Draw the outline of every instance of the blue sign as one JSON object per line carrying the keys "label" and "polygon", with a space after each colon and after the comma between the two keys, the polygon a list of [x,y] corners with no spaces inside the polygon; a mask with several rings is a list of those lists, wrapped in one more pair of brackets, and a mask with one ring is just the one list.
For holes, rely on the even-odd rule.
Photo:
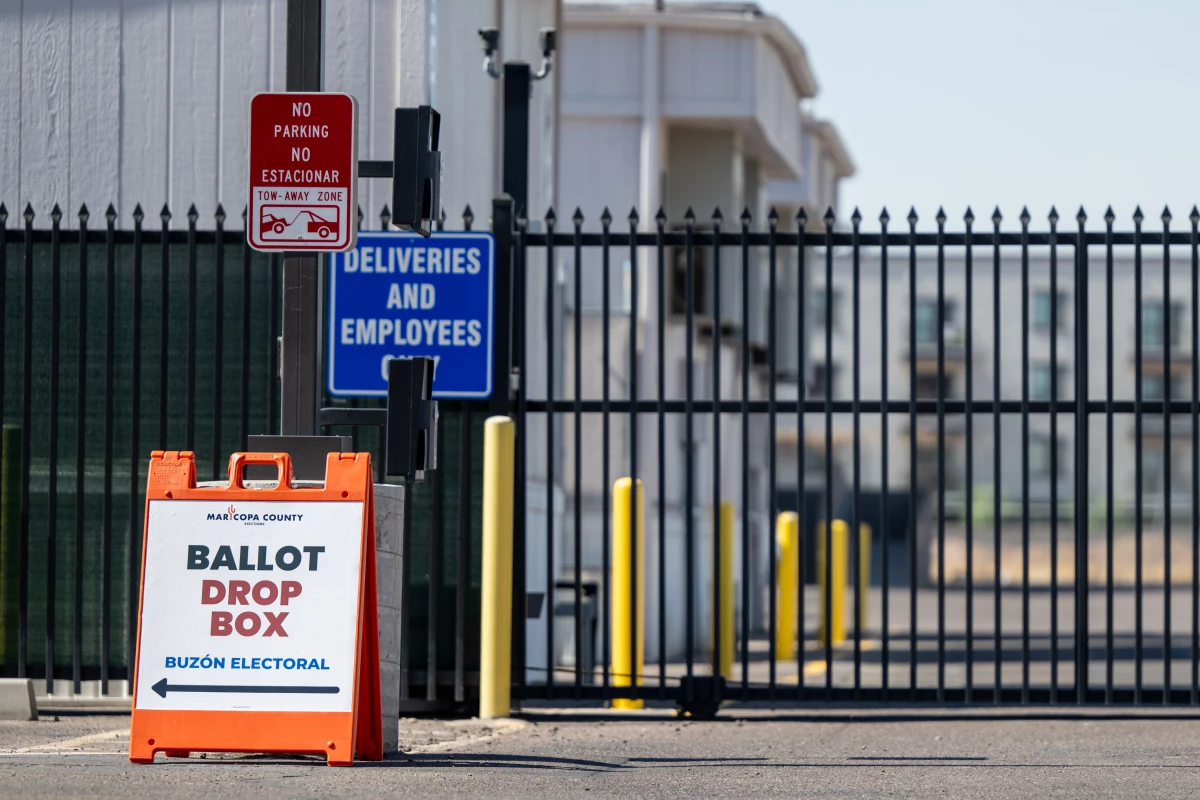
{"label": "blue sign", "polygon": [[491,233],[437,233],[427,239],[415,234],[394,231],[360,232],[355,250],[330,254],[330,275],[328,359],[328,389],[335,396],[386,396],[387,361],[395,357],[429,356],[435,360],[434,397],[483,399],[492,393],[494,261],[495,245]]}

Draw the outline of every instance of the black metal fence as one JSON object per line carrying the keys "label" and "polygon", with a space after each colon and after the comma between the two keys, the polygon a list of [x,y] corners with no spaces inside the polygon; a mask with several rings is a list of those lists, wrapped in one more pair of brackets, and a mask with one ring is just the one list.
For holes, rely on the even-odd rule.
{"label": "black metal fence", "polygon": [[[221,207],[203,230],[194,206],[186,213],[186,229],[171,226],[173,213],[165,206],[154,221],[139,206],[123,221],[110,205],[98,226],[86,207],[67,219],[56,205],[46,218],[27,206],[17,226],[0,204],[0,409],[4,430],[0,477],[0,675],[40,678],[39,693],[80,692],[85,681],[99,682],[86,692],[116,693],[110,682],[127,680],[133,653],[146,466],[152,449],[195,450],[201,479],[222,479],[230,452],[245,449],[249,434],[278,432],[279,405],[280,258],[250,250],[242,226],[232,230]],[[477,623],[478,549],[461,543],[478,532],[479,478],[472,480],[471,435],[460,437],[461,414],[448,408],[442,434],[455,473],[416,490],[414,500],[418,532],[457,525],[459,536],[413,542],[412,633],[423,637],[409,654],[423,666],[428,653],[456,658],[460,701],[468,659],[477,659],[477,637],[465,633]],[[334,418],[323,430],[353,436],[355,447],[373,452],[381,470],[381,438],[376,429],[340,426]],[[426,623],[427,604],[437,611],[436,593],[448,593],[440,606],[464,608],[456,630]],[[462,514],[442,514],[442,496],[462,486]],[[358,401],[326,398],[327,408],[364,405]],[[385,228],[390,214],[385,206],[378,218]],[[482,413],[466,431],[482,426]],[[466,452],[463,470],[455,458]]]}
{"label": "black metal fence", "polygon": [[[677,229],[659,212],[652,231],[642,230],[637,210],[618,222],[606,210],[596,231],[585,232],[579,211],[565,227],[552,210],[536,231],[519,219],[511,239],[515,277],[513,367],[524,374],[513,404],[518,423],[517,486],[545,483],[548,508],[535,526],[522,491],[516,505],[514,695],[527,700],[640,698],[694,705],[712,700],[982,703],[1197,703],[1200,698],[1200,458],[1197,373],[1198,211],[1182,231],[1172,230],[1169,211],[1152,231],[1138,210],[1131,230],[1118,231],[1110,209],[1101,230],[1089,230],[1084,212],[1062,228],[1056,211],[1035,231],[1027,211],[1009,228],[998,211],[981,227],[969,209],[953,233],[939,210],[935,230],[920,232],[915,211],[898,233],[884,210],[877,231],[864,231],[858,210],[840,231],[830,211],[821,220],[742,217],[730,227],[718,211],[702,222],[689,211]],[[777,553],[772,525],[781,510],[799,511],[803,539],[797,572],[811,576],[817,536],[831,553],[831,519],[872,523],[870,581],[851,583],[852,633],[846,644],[818,640],[817,627],[830,624],[831,593],[800,580],[795,659],[777,659]],[[644,635],[651,651],[637,687],[613,685],[610,489],[620,475],[646,481],[646,619],[631,618],[631,650]],[[525,597],[533,586],[569,585],[567,629],[584,631],[585,578],[599,582],[598,663],[592,668],[576,635],[573,658],[556,648],[556,624],[527,628],[545,642],[526,642]],[[721,591],[720,504],[739,501],[737,653],[734,667],[718,681],[721,628]],[[1049,341],[1032,337],[1050,371],[1048,388],[1031,357],[1031,285],[1049,285],[1049,308],[1035,297],[1035,324],[1048,312]],[[556,263],[575,294],[544,291],[533,308],[527,288],[543,268],[551,285]],[[581,293],[589,269],[601,270],[598,332]],[[624,313],[617,313],[610,292],[614,259],[627,277]],[[834,326],[837,285],[851,293],[845,338]],[[548,471],[532,471],[531,431],[540,431]],[[935,303],[933,336],[925,332],[918,303],[926,293]],[[525,574],[528,551],[545,554],[545,577]],[[784,464],[776,447],[785,423],[797,443]],[[740,309],[722,310],[724,288],[740,284]],[[962,571],[947,574],[951,538],[961,545]],[[1182,272],[1189,294],[1172,301],[1171,272]],[[796,337],[795,363],[780,362],[782,338]],[[767,273],[762,303],[750,296],[757,268]],[[559,575],[555,544],[570,548],[574,558]],[[796,296],[793,315],[781,317],[784,284]],[[1039,449],[1031,426],[1049,428],[1049,453]],[[755,470],[765,471],[767,490],[756,495],[750,483]],[[762,313],[767,317],[765,340],[747,334]],[[765,574],[755,577],[752,544],[766,557]],[[860,537],[850,536],[850,564],[860,564]],[[959,339],[946,334],[949,316],[961,314]],[[609,345],[615,319],[622,325],[620,353]],[[767,439],[751,445],[751,430],[765,420]],[[863,473],[868,449],[874,475],[868,493]],[[1155,311],[1143,281],[1152,280],[1161,306]],[[866,338],[884,357],[863,361]],[[678,382],[668,367],[681,356],[685,374]],[[961,285],[948,305],[947,272]],[[896,336],[897,310],[908,315],[903,336]],[[686,629],[681,648],[668,645],[679,626]],[[502,260],[511,234],[496,230]],[[835,388],[838,359],[850,385]],[[800,386],[782,395],[784,371]],[[1015,491],[1003,476],[1012,464],[1018,477]],[[695,300],[700,285],[710,286],[711,301]],[[889,353],[907,348],[889,374]],[[785,466],[796,477],[788,487],[779,482]],[[813,322],[815,291],[825,311]],[[1132,304],[1133,326],[1117,322]],[[1132,458],[1132,488],[1122,483]],[[1015,378],[1001,371],[1015,358]],[[602,539],[587,557],[589,536]],[[556,509],[554,486],[565,488]]]}

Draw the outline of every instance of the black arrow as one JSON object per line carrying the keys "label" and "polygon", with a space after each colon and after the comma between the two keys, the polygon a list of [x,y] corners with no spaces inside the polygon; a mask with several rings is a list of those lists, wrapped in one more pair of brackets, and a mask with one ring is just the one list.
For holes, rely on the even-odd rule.
{"label": "black arrow", "polygon": [[184,685],[180,684],[168,685],[168,678],[163,678],[151,687],[159,696],[165,698],[168,692],[225,693],[291,693],[314,694],[338,694],[341,688],[335,686],[274,686],[220,685]]}

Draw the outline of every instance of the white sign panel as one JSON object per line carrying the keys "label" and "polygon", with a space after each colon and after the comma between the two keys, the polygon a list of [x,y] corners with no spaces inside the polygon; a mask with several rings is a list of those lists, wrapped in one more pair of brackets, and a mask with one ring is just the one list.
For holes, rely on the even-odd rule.
{"label": "white sign panel", "polygon": [[351,502],[224,502],[175,500],[149,503],[136,705],[145,709],[351,712],[360,578],[363,504]]}

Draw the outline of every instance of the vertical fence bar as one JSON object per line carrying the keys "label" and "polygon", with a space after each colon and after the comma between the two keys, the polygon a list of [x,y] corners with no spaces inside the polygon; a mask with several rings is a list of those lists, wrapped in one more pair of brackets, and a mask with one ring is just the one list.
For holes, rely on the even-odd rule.
{"label": "vertical fence bar", "polygon": [[1050,413],[1049,417],[1050,435],[1050,632],[1050,702],[1057,705],[1059,684],[1058,619],[1058,483],[1059,479],[1058,436],[1058,355],[1057,346],[1059,327],[1058,306],[1057,228],[1058,215],[1053,205],[1048,218],[1050,224],[1049,243],[1050,315]]}
{"label": "vertical fence bar", "polygon": [[546,335],[546,400],[547,404],[546,425],[547,500],[546,595],[545,603],[548,610],[546,641],[547,699],[552,699],[555,677],[554,625],[556,600],[556,575],[554,569],[554,508],[553,493],[555,469],[554,446],[554,430],[555,414],[553,410],[554,390],[554,358],[555,330],[554,320],[556,275],[553,238],[555,232],[556,214],[551,207],[545,215],[546,235],[546,290],[545,313]]}
{"label": "vertical fence bar", "polygon": [[1143,538],[1142,534],[1144,477],[1143,460],[1143,307],[1142,262],[1142,226],[1143,216],[1139,205],[1134,212],[1135,232],[1134,236],[1135,256],[1135,412],[1135,683],[1134,702],[1139,705],[1142,701],[1143,683]]}
{"label": "vertical fence bar", "polygon": [[74,489],[75,515],[74,548],[72,678],[74,694],[79,695],[82,689],[84,524],[84,479],[86,428],[86,403],[88,298],[87,223],[90,215],[85,203],[78,212],[79,228],[79,274],[77,286],[78,307],[76,369],[75,484]]}
{"label": "vertical fence bar", "polygon": [[909,505],[908,540],[909,606],[909,684],[910,699],[916,700],[918,671],[917,572],[917,533],[918,471],[917,362],[917,271],[916,226],[918,218],[915,208],[911,208],[907,220],[909,224],[909,290],[908,295],[909,309]]}
{"label": "vertical fence bar", "polygon": [[1191,604],[1192,618],[1190,704],[1197,705],[1200,701],[1200,368],[1200,308],[1200,211],[1194,206],[1189,217],[1191,224],[1189,239],[1191,262],[1191,375],[1190,409],[1192,434],[1191,449],[1191,516],[1192,526],[1191,539],[1192,567]]}
{"label": "vertical fence bar", "polygon": [[[1114,434],[1114,335],[1113,330],[1114,292],[1113,229],[1115,217],[1110,206],[1105,214],[1106,286],[1106,398],[1105,405],[1106,441],[1106,655],[1105,703],[1112,705],[1114,698],[1114,647],[1115,643],[1114,626],[1114,489],[1114,463],[1113,456]],[[1080,602],[1077,589],[1076,604]]]}
{"label": "vertical fence bar", "polygon": [[1021,226],[1021,372],[1022,510],[1021,515],[1022,541],[1022,668],[1021,703],[1028,703],[1030,691],[1030,588],[1029,574],[1030,514],[1029,492],[1030,488],[1029,459],[1029,310],[1029,259],[1028,254],[1030,217],[1027,208],[1023,208],[1020,218]]}
{"label": "vertical fence bar", "polygon": [[1089,272],[1085,225],[1087,217],[1081,205],[1076,217],[1078,228],[1076,291],[1076,405],[1075,422],[1076,426],[1075,511],[1076,566],[1077,586],[1082,586],[1083,599],[1075,602],[1075,668],[1076,702],[1080,704],[1087,702],[1089,678],[1088,671],[1090,657],[1088,593],[1089,579],[1089,534],[1087,509],[1089,502],[1089,446],[1090,427],[1087,413],[1089,360],[1088,345],[1088,294]]}
{"label": "vertical fence bar", "polygon": [[1172,669],[1171,601],[1172,583],[1172,559],[1171,448],[1171,401],[1173,397],[1171,386],[1171,331],[1170,256],[1170,223],[1172,216],[1165,206],[1162,215],[1163,229],[1162,306],[1163,310],[1162,329],[1162,359],[1163,379],[1162,383],[1163,421],[1163,528],[1164,544],[1163,561],[1164,565],[1163,608],[1163,705],[1169,705],[1171,701]]}
{"label": "vertical fence bar", "polygon": [[187,450],[195,450],[196,385],[197,329],[197,264],[196,225],[198,213],[193,203],[187,212],[188,226],[187,236],[188,260],[187,308],[188,320],[187,349],[187,386],[185,407],[186,415],[186,427],[185,446]]}
{"label": "vertical fence bar", "polygon": [[165,203],[160,213],[161,227],[160,260],[160,314],[158,398],[159,404],[158,449],[168,449],[168,404],[166,400],[169,382],[169,333],[170,269],[169,224],[172,215]]}
{"label": "vertical fence bar", "polygon": [[860,337],[860,227],[862,217],[857,206],[852,215],[852,403],[852,515],[850,533],[852,563],[854,564],[855,624],[853,647],[854,697],[857,702],[861,697],[862,659],[862,628],[868,618],[864,606],[868,599],[863,595],[864,579],[861,574],[863,566],[861,555],[862,546],[860,530],[861,524],[861,364]]}
{"label": "vertical fence bar", "polygon": [[574,364],[573,408],[574,512],[574,559],[575,691],[575,699],[582,699],[583,667],[583,644],[584,634],[582,612],[582,413],[582,300],[581,246],[583,215],[577,207],[573,216],[573,317],[574,329],[573,342]]}
{"label": "vertical fence bar", "polygon": [[945,366],[945,242],[945,222],[947,217],[940,206],[936,217],[937,227],[937,301],[937,393],[936,397],[937,409],[937,536],[938,550],[937,573],[938,643],[937,660],[937,698],[939,703],[945,702],[945,475],[945,401],[946,389]]}
{"label": "vertical fence bar", "polygon": [[997,205],[992,216],[993,234],[993,347],[995,352],[993,363],[993,593],[994,600],[993,617],[993,656],[994,682],[993,703],[1002,703],[1002,663],[1003,659],[1002,618],[1001,555],[1003,511],[1001,470],[1002,434],[1000,406],[1001,400],[1001,242],[1000,224],[1003,218]]}
{"label": "vertical fence bar", "polygon": [[516,404],[518,437],[516,443],[515,461],[516,486],[520,487],[514,497],[514,585],[516,594],[513,642],[513,666],[520,699],[527,697],[528,674],[526,660],[526,641],[529,594],[526,572],[527,535],[528,438],[527,409],[528,388],[527,327],[528,262],[527,253],[528,214],[519,210],[517,217],[515,273],[513,279],[513,337],[514,372],[517,376]]}
{"label": "vertical fence bar", "polygon": [[667,495],[666,491],[665,393],[665,264],[664,247],[666,215],[660,206],[655,218],[657,347],[656,368],[657,372],[656,419],[657,456],[658,556],[657,562],[658,584],[658,623],[659,699],[666,699],[666,509]]}
{"label": "vertical fence bar", "polygon": [[750,364],[749,341],[749,228],[752,217],[747,206],[741,216],[741,317],[741,409],[741,508],[742,526],[741,547],[742,571],[741,602],[741,687],[743,701],[747,697],[749,682],[749,629],[750,625],[749,606],[750,597],[749,582],[750,555],[749,478],[749,380]]}
{"label": "vertical fence bar", "polygon": [[807,360],[808,340],[807,335],[808,297],[806,291],[806,238],[807,216],[805,209],[801,207],[796,217],[798,239],[797,246],[797,367],[797,509],[801,544],[797,548],[797,653],[797,701],[805,700],[806,627],[806,564],[804,539],[808,534],[808,523],[806,493],[806,472],[805,405],[807,398]]}
{"label": "vertical fence bar", "polygon": [[109,692],[111,650],[112,528],[114,433],[115,396],[114,392],[115,352],[115,222],[117,215],[111,202],[106,211],[105,256],[105,350],[104,419],[104,471],[101,544],[101,592],[100,672],[101,694],[107,696]]}
{"label": "vertical fence bar", "polygon": [[242,216],[243,224],[241,304],[241,356],[240,389],[240,448],[248,449],[250,392],[250,349],[251,327],[251,286],[252,250],[249,243],[248,232],[248,208],[244,208]]}
{"label": "vertical fence bar", "polygon": [[611,529],[610,424],[610,377],[611,371],[610,340],[611,286],[610,259],[610,232],[612,217],[606,206],[601,215],[602,234],[602,461],[602,496],[601,500],[602,534],[602,608],[606,623],[603,627],[603,656],[602,677],[606,698],[610,689],[612,608],[611,585]]}
{"label": "vertical fence bar", "polygon": [[880,479],[881,506],[879,539],[881,558],[881,619],[880,626],[881,648],[881,692],[884,703],[889,700],[890,641],[890,544],[888,523],[889,513],[889,453],[888,386],[889,338],[888,295],[889,278],[888,269],[888,225],[890,218],[885,206],[878,217],[881,225],[880,248],[880,348],[881,458]]}
{"label": "vertical fence bar", "polygon": [[824,216],[825,276],[825,305],[824,326],[825,330],[824,441],[825,464],[824,511],[824,564],[819,567],[825,571],[823,618],[824,626],[825,684],[826,700],[832,700],[833,672],[834,665],[833,658],[832,596],[833,574],[833,474],[832,470],[833,448],[832,404],[834,375],[832,351],[832,323],[834,311],[833,280],[833,229],[835,217],[830,207]]}
{"label": "vertical fence bar", "polygon": [[642,545],[642,508],[644,503],[641,485],[639,484],[637,403],[638,395],[637,321],[638,317],[638,260],[637,235],[639,216],[636,208],[632,208],[628,217],[630,238],[629,348],[629,440],[630,444],[629,465],[631,500],[629,513],[630,561],[630,643],[631,665],[629,683],[632,701],[637,705],[643,667],[642,646],[644,635],[642,630],[643,584],[641,577],[645,568],[639,560],[645,557]]}
{"label": "vertical fence bar", "polygon": [[[439,621],[442,568],[442,537],[444,525],[444,481],[439,470],[434,469],[430,477],[431,513],[427,591],[426,664],[425,697],[428,702],[436,702],[438,698],[438,638],[441,627]],[[438,425],[436,446],[438,451],[442,452],[443,427]],[[549,605],[549,619],[553,619],[553,606]],[[552,596],[547,594],[547,603],[551,602]]]}
{"label": "vertical fence bar", "polygon": [[52,226],[51,255],[52,267],[51,284],[51,340],[49,396],[49,447],[45,601],[46,605],[45,648],[45,683],[47,696],[53,694],[54,680],[56,617],[58,478],[59,415],[59,383],[61,340],[61,254],[60,225],[62,213],[56,203],[51,212]]}
{"label": "vertical fence bar", "polygon": [[769,699],[775,700],[777,657],[777,578],[777,558],[771,532],[779,516],[776,455],[777,447],[776,431],[777,427],[776,405],[777,355],[776,343],[777,329],[777,237],[778,215],[773,206],[768,214],[768,361],[769,376],[768,413],[768,447],[769,523],[766,527],[768,532],[768,637]]}
{"label": "vertical fence bar", "polygon": [[28,654],[29,557],[30,535],[30,477],[32,397],[33,282],[34,269],[32,224],[36,214],[28,202],[24,211],[24,242],[22,372],[22,463],[20,543],[19,547],[18,602],[18,654],[17,675],[22,678],[26,677]]}
{"label": "vertical fence bar", "polygon": [[143,276],[143,211],[139,203],[134,210],[132,289],[131,388],[130,404],[131,422],[130,426],[129,509],[129,544],[127,568],[127,600],[128,622],[126,644],[126,667],[127,691],[132,693],[136,648],[140,578],[141,522],[141,508],[139,502],[139,482],[141,454],[140,443],[142,358]]}
{"label": "vertical fence bar", "polygon": [[964,252],[965,306],[965,416],[965,492],[964,513],[966,548],[966,589],[965,608],[966,624],[964,697],[967,705],[974,701],[974,463],[974,451],[973,342],[974,307],[973,296],[973,213],[969,205],[963,218],[965,226]]}
{"label": "vertical fence bar", "polygon": [[466,651],[468,592],[470,577],[470,557],[471,477],[472,406],[470,401],[464,401],[460,403],[459,458],[458,560],[456,566],[455,668],[455,703],[463,703],[466,699]]}
{"label": "vertical fence bar", "polygon": [[217,481],[220,477],[222,462],[222,431],[224,351],[224,290],[225,274],[224,251],[224,224],[227,217],[222,205],[218,204],[215,214],[215,268],[213,309],[214,333],[213,374],[212,440],[211,467],[212,480]]}
{"label": "vertical fence bar", "polygon": [[720,243],[722,216],[719,208],[715,208],[712,217],[713,241],[713,272],[712,276],[713,296],[713,317],[712,350],[713,355],[712,386],[713,415],[712,420],[713,443],[712,480],[712,548],[713,565],[712,620],[712,649],[711,658],[713,675],[721,675],[723,637],[722,633],[723,613],[722,559],[721,502],[721,422],[720,405],[721,395],[720,362],[722,321]]}
{"label": "vertical fence bar", "polygon": [[695,215],[689,206],[685,213],[685,379],[685,498],[686,628],[686,677],[684,696],[685,702],[692,702],[694,694],[693,687],[695,638],[694,623],[695,601],[695,546],[694,426],[694,348],[695,276],[694,249]]}

